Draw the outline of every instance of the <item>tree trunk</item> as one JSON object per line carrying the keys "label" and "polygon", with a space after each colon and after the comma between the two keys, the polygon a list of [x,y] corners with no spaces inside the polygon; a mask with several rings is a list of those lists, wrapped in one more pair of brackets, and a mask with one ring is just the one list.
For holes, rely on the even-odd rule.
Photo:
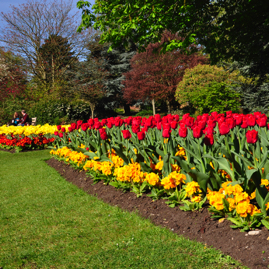
{"label": "tree trunk", "polygon": [[91,110],[91,115],[92,119],[94,119],[94,115],[95,105],[94,103],[89,103]]}
{"label": "tree trunk", "polygon": [[125,115],[130,115],[131,110],[130,112],[130,106],[128,104],[124,104],[124,107]]}
{"label": "tree trunk", "polygon": [[54,90],[55,83],[54,81],[54,77],[55,73],[54,75],[55,70],[53,58],[53,54],[52,56],[52,71],[51,69],[52,73],[52,89]]}
{"label": "tree trunk", "polygon": [[155,99],[152,99],[152,103],[153,115],[157,114],[156,113],[155,106]]}
{"label": "tree trunk", "polygon": [[171,108],[169,100],[166,100],[167,107],[168,113],[169,114],[171,114]]}

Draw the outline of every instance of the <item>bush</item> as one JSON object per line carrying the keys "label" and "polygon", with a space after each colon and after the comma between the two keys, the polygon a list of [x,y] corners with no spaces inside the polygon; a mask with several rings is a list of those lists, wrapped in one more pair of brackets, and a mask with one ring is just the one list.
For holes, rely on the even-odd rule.
{"label": "bush", "polygon": [[42,125],[48,123],[52,125],[65,124],[79,120],[87,121],[91,116],[91,111],[89,105],[84,103],[81,101],[77,101],[72,103],[68,103],[68,101],[64,100],[44,100],[34,104],[29,110],[28,113],[30,117],[37,117],[37,123]]}
{"label": "bush", "polygon": [[175,96],[177,101],[183,105],[186,105],[185,110],[187,109],[194,113],[197,111],[199,113],[207,113],[215,111],[222,113],[229,110],[236,111],[240,106],[240,94],[233,90],[233,81],[237,78],[235,74],[231,74],[225,71],[221,68],[215,66],[205,65],[199,65],[191,69],[186,70],[185,74],[182,81],[178,85]]}
{"label": "bush", "polygon": [[143,110],[137,113],[136,112],[136,116],[142,116],[153,115],[153,110]]}
{"label": "bush", "polygon": [[26,100],[19,97],[14,97],[16,98],[11,98],[7,99],[3,102],[2,103],[0,109],[0,126],[11,122],[12,119],[15,112],[18,112],[20,115],[21,110],[24,109],[27,111],[31,103],[31,102]]}

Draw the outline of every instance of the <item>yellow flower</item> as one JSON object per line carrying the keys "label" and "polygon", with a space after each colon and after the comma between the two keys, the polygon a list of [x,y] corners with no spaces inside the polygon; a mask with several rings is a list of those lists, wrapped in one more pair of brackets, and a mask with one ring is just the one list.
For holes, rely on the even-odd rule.
{"label": "yellow flower", "polygon": [[198,196],[195,196],[191,198],[191,202],[199,203],[202,199],[202,196],[200,195],[196,195]]}
{"label": "yellow flower", "polygon": [[242,217],[247,217],[247,215],[249,208],[249,202],[245,200],[241,201],[237,204],[236,209],[237,214],[238,214]]}
{"label": "yellow flower", "polygon": [[194,194],[200,193],[202,192],[200,188],[198,183],[194,181],[187,183],[186,188],[186,192],[189,197],[190,197]]}
{"label": "yellow flower", "polygon": [[150,184],[153,186],[157,185],[158,184],[160,180],[159,181],[159,176],[157,174],[153,173],[149,173],[148,175],[147,173],[145,180]]}
{"label": "yellow flower", "polygon": [[161,183],[165,189],[169,189],[174,188],[182,183],[185,183],[186,177],[184,174],[180,174],[175,171],[171,173],[168,176],[161,180]]}
{"label": "yellow flower", "polygon": [[161,171],[163,167],[163,161],[158,162],[155,166],[156,171],[157,170],[160,170]]}

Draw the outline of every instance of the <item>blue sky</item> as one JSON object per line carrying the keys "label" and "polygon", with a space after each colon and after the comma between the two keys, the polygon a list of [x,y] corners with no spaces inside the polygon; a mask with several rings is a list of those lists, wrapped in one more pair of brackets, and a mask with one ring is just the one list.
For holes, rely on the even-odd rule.
{"label": "blue sky", "polygon": [[[0,13],[8,13],[12,12],[12,8],[11,10],[10,6],[18,6],[27,2],[27,0],[0,0]],[[75,12],[73,13],[80,12],[77,14],[81,14],[81,10],[79,10],[76,6],[78,0],[73,0],[73,8],[72,12]],[[0,24],[4,29],[5,25],[5,20],[4,22],[0,16]],[[91,7],[94,4],[95,0],[86,0],[91,3]],[[43,0],[29,0],[32,2],[43,2]],[[72,0],[63,0],[63,2],[69,2]],[[58,0],[47,0],[47,2],[56,1]],[[78,26],[80,23],[80,21],[78,21]],[[1,43],[0,41],[0,45],[1,47]],[[0,29],[1,31],[1,27]]]}
{"label": "blue sky", "polygon": [[[0,0],[0,12],[8,13],[12,11],[11,10],[10,5],[18,6],[19,5],[27,2],[27,0]],[[78,2],[77,0],[73,0],[74,11],[77,11],[76,4]],[[89,2],[93,5],[95,1],[96,0],[86,0]],[[43,1],[41,0],[36,0],[39,1]],[[49,0],[47,1],[50,2]]]}

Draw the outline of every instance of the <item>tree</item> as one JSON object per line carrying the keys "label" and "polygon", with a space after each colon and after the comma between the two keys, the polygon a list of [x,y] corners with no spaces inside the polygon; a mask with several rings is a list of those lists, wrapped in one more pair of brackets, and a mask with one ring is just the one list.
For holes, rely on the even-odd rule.
{"label": "tree", "polygon": [[98,44],[99,38],[98,32],[88,39],[88,53],[85,53],[86,61],[80,62],[76,62],[73,67],[68,70],[65,75],[66,80],[75,98],[77,98],[82,101],[90,105],[92,117],[94,117],[94,113],[95,109],[98,104],[106,95],[105,82],[109,74],[105,66],[105,58],[101,55],[105,50],[103,49],[104,45]]}
{"label": "tree", "polygon": [[[124,74],[127,79],[123,82],[125,86],[124,91],[124,98],[130,102],[134,100],[140,100],[144,101],[150,99],[152,103],[153,110],[153,114],[155,114],[155,102],[158,101],[165,100],[168,108],[168,112],[169,114],[171,109],[170,105],[174,98],[176,88],[179,82],[182,78],[186,69],[194,67],[198,64],[202,64],[207,62],[207,58],[205,56],[201,56],[197,54],[193,54],[189,55],[181,51],[183,50],[176,50],[172,52],[168,52],[164,54],[160,54],[162,43],[169,39],[179,39],[181,38],[168,32],[165,32],[160,43],[151,44],[147,47],[146,52],[139,53],[134,56],[131,61],[131,70]],[[160,53],[154,53],[154,51],[158,51]]]}
{"label": "tree", "polygon": [[242,107],[245,113],[248,113],[257,111],[268,112],[269,108],[269,78],[268,74],[262,78],[262,77],[257,75],[253,75],[253,65],[245,65],[239,62],[233,62],[232,64],[226,63],[224,65],[225,68],[231,72],[235,70],[239,72],[244,79],[239,80],[235,82],[234,88],[237,92],[241,94],[242,98]]}
{"label": "tree", "polygon": [[71,47],[67,39],[57,35],[53,34],[49,36],[49,38],[45,40],[44,44],[40,47],[38,51],[40,55],[39,62],[37,62],[37,70],[41,66],[44,72],[44,76],[42,82],[47,89],[55,89],[55,85],[60,82],[60,81],[63,76],[63,72],[72,67],[77,60],[78,62],[77,57],[72,56],[75,54],[72,50],[71,52]]}
{"label": "tree", "polygon": [[86,103],[90,105],[91,110],[92,118],[94,118],[94,112],[97,105],[102,99],[105,95],[104,83],[107,73],[106,71],[102,69],[102,63],[97,61],[93,62],[86,61],[82,62],[77,62],[73,69],[69,70],[65,75],[69,77],[68,79],[75,98]]}
{"label": "tree", "polygon": [[27,76],[27,74],[23,68],[22,69],[23,64],[23,60],[20,58],[14,55],[10,52],[6,52],[2,50],[0,50],[0,100],[3,105],[4,101],[8,98],[14,98],[19,95],[23,94],[26,88]]}
{"label": "tree", "polygon": [[193,68],[186,70],[182,80],[178,84],[175,95],[176,99],[179,103],[188,107],[191,112],[199,111],[199,113],[207,113],[215,111],[221,113],[225,111],[238,109],[240,105],[240,94],[236,92],[232,87],[235,81],[239,81],[237,74],[233,73],[231,74],[223,69],[216,66],[204,65],[198,65]]}
{"label": "tree", "polygon": [[[42,60],[41,49],[46,40],[53,35],[62,37],[68,40],[70,48],[75,52],[73,56],[78,58],[83,52],[87,43],[87,39],[86,37],[90,35],[91,29],[80,34],[76,32],[77,24],[77,14],[70,16],[70,13],[72,9],[72,0],[66,2],[62,0],[52,0],[51,2],[43,1],[28,0],[26,3],[16,6],[11,6],[12,12],[10,13],[1,13],[1,17],[6,22],[6,27],[2,26],[0,33],[0,41],[4,43],[4,46],[14,53],[19,55],[27,61],[28,68],[32,76],[35,76],[37,82],[42,85],[45,80],[46,82],[47,67]],[[66,66],[61,68],[62,71],[68,67]],[[46,93],[49,94],[50,90]]]}
{"label": "tree", "polygon": [[97,61],[102,62],[103,70],[107,71],[106,72],[106,77],[104,81],[104,88],[106,93],[103,99],[103,103],[105,103],[107,108],[113,109],[123,105],[126,114],[130,113],[130,108],[123,98],[123,90],[124,86],[122,82],[125,78],[123,74],[124,73],[130,70],[130,61],[132,57],[136,54],[136,45],[129,40],[127,48],[122,45],[116,48],[109,52],[108,51],[110,44],[99,44],[100,38],[101,33],[97,33],[94,37],[89,43],[88,47],[90,51],[87,58],[89,62],[93,61]]}
{"label": "tree", "polygon": [[93,14],[88,8],[90,4],[86,1],[78,1],[77,6],[82,9],[82,22],[78,30],[81,30],[90,26],[103,31],[101,42],[112,42],[111,49],[118,46],[126,43],[127,38],[131,38],[139,46],[141,50],[145,49],[149,43],[154,43],[160,41],[163,33],[166,29],[174,34],[177,33],[185,39],[180,40],[172,39],[162,43],[163,51],[170,51],[180,48],[188,48],[189,45],[195,42],[205,47],[205,52],[210,54],[210,59],[213,64],[223,60],[229,60],[243,62],[248,65],[252,65],[251,72],[264,78],[269,72],[269,36],[264,33],[269,33],[269,1],[265,0],[227,0],[223,1],[201,0],[167,0],[143,1],[139,0],[127,1],[103,0],[97,0],[93,6]]}
{"label": "tree", "polygon": [[32,89],[27,85],[28,81],[28,76],[27,72],[24,67],[24,60],[20,57],[11,53],[11,52],[0,49],[0,125],[6,124],[11,118],[15,111],[20,111],[24,107],[28,107],[28,106],[32,100]]}

